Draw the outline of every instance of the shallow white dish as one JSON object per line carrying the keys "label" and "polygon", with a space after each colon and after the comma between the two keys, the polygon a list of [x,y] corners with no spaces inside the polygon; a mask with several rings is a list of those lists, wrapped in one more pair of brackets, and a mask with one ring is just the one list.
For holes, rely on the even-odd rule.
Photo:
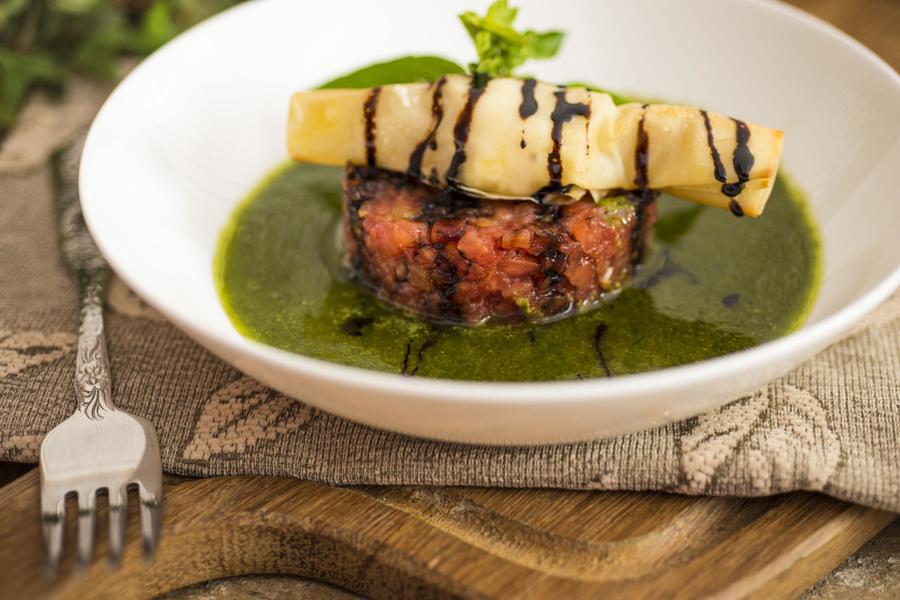
{"label": "shallow white dish", "polygon": [[467,442],[532,444],[588,439],[638,430],[693,415],[754,390],[834,341],[900,285],[900,169],[900,81],[896,73],[863,46],[829,26],[785,5],[753,0],[607,1],[556,0],[552,3],[520,0],[522,25],[567,30],[567,42],[557,61],[530,64],[527,70],[548,80],[590,80],[611,89],[692,103],[786,130],[784,167],[808,194],[823,235],[825,265],[820,295],[807,324],[796,333],[746,351],[692,365],[638,375],[570,383],[486,384],[409,378],[336,365],[282,351],[242,338],[229,323],[214,289],[212,262],[219,233],[237,202],[272,168],[285,160],[284,131],[288,95],[372,61],[412,53],[445,55],[464,64],[472,57],[471,45],[454,15],[467,8],[483,8],[485,1],[467,0],[450,2],[335,0],[314,3],[266,0],[238,6],[182,35],[139,66],[110,97],[90,130],[81,165],[80,186],[86,220],[104,255],[126,283],[192,337],[241,370],[279,390],[332,413],[380,427],[428,437]]}

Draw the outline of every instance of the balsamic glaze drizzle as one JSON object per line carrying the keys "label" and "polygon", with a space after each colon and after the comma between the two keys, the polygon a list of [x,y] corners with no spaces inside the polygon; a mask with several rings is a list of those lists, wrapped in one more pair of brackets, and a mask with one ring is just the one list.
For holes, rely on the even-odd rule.
{"label": "balsamic glaze drizzle", "polygon": [[635,150],[635,173],[634,184],[639,190],[631,197],[635,207],[635,221],[630,234],[631,248],[631,260],[634,266],[643,261],[645,250],[643,235],[645,210],[657,197],[656,193],[648,189],[649,178],[648,174],[649,162],[649,137],[645,128],[645,121],[648,104],[643,104],[642,113],[638,122],[637,135]]}
{"label": "balsamic glaze drizzle", "polygon": [[649,138],[645,128],[646,110],[649,104],[645,104],[641,107],[643,111],[638,122],[637,135],[635,151],[635,173],[634,184],[640,190],[645,190],[649,184],[648,171],[648,156]]}
{"label": "balsamic glaze drizzle", "polygon": [[433,124],[426,136],[415,148],[410,156],[407,174],[411,177],[416,178],[421,178],[421,165],[426,149],[436,150],[437,148],[435,137],[436,132],[442,121],[444,113],[442,99],[442,92],[447,80],[446,76],[442,76],[436,83],[433,92],[431,113],[432,111]]}
{"label": "balsamic glaze drizzle", "polygon": [[733,184],[735,193],[732,195],[727,192],[723,185],[723,193],[733,198],[729,205],[732,213],[737,216],[744,216],[743,209],[734,197],[738,195],[743,189],[745,184],[749,179],[749,174],[755,161],[753,154],[749,150],[748,143],[750,136],[750,132],[745,122],[733,118],[736,126],[736,145],[733,156],[733,164],[735,172],[738,178],[738,183]]}
{"label": "balsamic glaze drizzle", "polygon": [[415,366],[412,366],[410,360],[412,352],[413,339],[408,340],[406,344],[400,372],[401,375],[408,376],[415,376],[421,365],[424,357],[425,351],[437,343],[437,339],[433,338],[429,338],[422,342],[416,353]]}
{"label": "balsamic glaze drizzle", "polygon": [[552,127],[551,132],[552,148],[548,156],[549,189],[555,189],[561,187],[562,175],[561,152],[562,132],[564,124],[576,116],[590,117],[590,105],[577,102],[572,104],[565,99],[566,87],[560,87],[554,94],[557,102],[551,115]]}
{"label": "balsamic glaze drizzle", "polygon": [[374,318],[370,317],[350,317],[340,326],[343,332],[352,337],[362,337],[363,331],[366,327],[374,322]]}
{"label": "balsamic glaze drizzle", "polygon": [[598,360],[605,373],[605,377],[611,377],[612,375],[611,371],[606,361],[602,348],[602,339],[608,328],[607,324],[600,322],[596,327],[593,338],[593,343],[594,349],[598,357]]}
{"label": "balsamic glaze drizzle", "polygon": [[742,184],[749,180],[749,175],[755,161],[753,154],[749,150],[748,143],[750,136],[750,132],[748,126],[741,120],[733,119],[736,125],[736,137],[737,143],[733,158],[733,165],[740,183]]}
{"label": "balsamic glaze drizzle", "polygon": [[409,376],[415,376],[419,369],[422,363],[424,356],[425,351],[436,343],[436,340],[432,338],[424,341],[420,346],[417,352],[416,359],[416,364],[414,368],[409,372]]}
{"label": "balsamic glaze drizzle", "polygon": [[727,183],[727,177],[725,167],[721,160],[720,155],[714,141],[711,125],[707,111],[701,109],[700,113],[704,121],[707,136],[707,140],[714,166],[714,176],[717,181],[723,184]]}
{"label": "balsamic glaze drizzle", "polygon": [[536,113],[538,106],[534,93],[536,83],[536,79],[524,79],[522,86],[522,100],[519,109],[519,114],[521,119],[524,120]]}
{"label": "balsamic glaze drizzle", "polygon": [[672,258],[671,253],[668,249],[662,249],[663,263],[658,270],[642,282],[636,286],[640,289],[651,289],[672,276],[680,274],[684,276],[691,284],[695,285],[700,282],[696,275]]}
{"label": "balsamic glaze drizzle", "polygon": [[376,143],[375,136],[377,103],[381,92],[381,86],[372,88],[364,104],[365,139],[366,157],[366,162],[369,167],[374,167],[376,164]]}
{"label": "balsamic glaze drizzle", "polygon": [[400,374],[403,375],[407,375],[409,367],[409,362],[411,351],[412,340],[408,340],[406,344],[404,356],[402,362]]}
{"label": "balsamic glaze drizzle", "polygon": [[488,81],[483,77],[473,76],[466,102],[456,121],[453,131],[454,144],[455,150],[444,178],[451,187],[457,183],[460,168],[467,158],[465,148],[470,132],[472,118],[475,105],[486,89]]}
{"label": "balsamic glaze drizzle", "polygon": [[720,300],[725,307],[730,309],[735,307],[739,304],[741,297],[740,293],[729,293]]}
{"label": "balsamic glaze drizzle", "polygon": [[744,216],[744,212],[736,198],[743,190],[747,181],[755,159],[749,148],[748,143],[750,136],[749,128],[743,121],[732,119],[736,126],[736,144],[732,159],[733,165],[738,181],[733,183],[727,183],[726,171],[714,142],[710,120],[707,112],[701,109],[700,113],[703,119],[707,134],[707,140],[714,166],[714,178],[722,184],[721,190],[722,194],[730,198],[729,207],[734,216]]}
{"label": "balsamic glaze drizzle", "polygon": [[[359,216],[359,208],[366,199],[358,194],[349,194],[345,196],[348,207],[348,222],[352,243],[359,251],[352,254],[351,278],[356,279],[363,273],[367,271],[371,263],[367,247],[364,242],[362,222]],[[364,177],[365,167],[348,166],[345,177],[349,183],[355,182]]]}

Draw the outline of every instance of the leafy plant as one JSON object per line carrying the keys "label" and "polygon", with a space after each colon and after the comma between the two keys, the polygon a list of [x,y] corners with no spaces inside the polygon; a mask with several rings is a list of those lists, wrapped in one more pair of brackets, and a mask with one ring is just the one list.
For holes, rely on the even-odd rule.
{"label": "leafy plant", "polygon": [[469,65],[472,73],[495,77],[512,76],[516,68],[531,59],[546,59],[554,57],[559,51],[565,34],[560,31],[539,32],[528,30],[520,32],[513,28],[513,23],[517,17],[518,9],[509,6],[506,0],[496,0],[488,9],[484,17],[468,10],[458,16],[472,38],[478,55],[478,61]]}
{"label": "leafy plant", "polygon": [[[30,91],[38,87],[61,94],[69,76],[75,72],[103,78],[114,78],[120,56],[126,55],[142,56],[150,53],[186,28],[209,16],[243,0],[0,0],[0,137],[10,127]],[[478,58],[469,68],[473,74],[493,77],[514,75],[514,70],[529,60],[553,58],[560,49],[564,35],[561,31],[517,31],[513,26],[519,9],[508,6],[507,0],[496,0],[482,17],[469,10],[458,16],[474,41]],[[376,64],[328,83],[325,87],[364,86],[376,81],[400,82],[433,80],[443,74],[461,72],[461,68],[451,61],[437,57],[407,57],[402,59]]]}
{"label": "leafy plant", "polygon": [[463,68],[451,61],[440,57],[432,56],[408,56],[384,62],[377,63],[361,68],[353,72],[334,79],[320,86],[321,89],[336,88],[364,88],[397,83],[431,82],[446,74],[459,74],[464,73]]}
{"label": "leafy plant", "polygon": [[0,133],[9,128],[29,92],[38,86],[60,94],[70,74],[76,72],[104,78],[114,78],[118,59],[124,55],[142,56],[150,53],[182,30],[241,0],[3,0],[0,4]]}

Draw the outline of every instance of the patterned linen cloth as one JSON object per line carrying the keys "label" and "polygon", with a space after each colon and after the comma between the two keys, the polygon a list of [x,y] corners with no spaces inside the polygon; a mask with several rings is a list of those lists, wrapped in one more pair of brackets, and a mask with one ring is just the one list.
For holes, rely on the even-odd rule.
{"label": "patterned linen cloth", "polygon": [[[165,470],[188,475],[262,474],[294,476],[338,484],[420,484],[642,490],[650,489],[692,494],[763,495],[796,490],[817,490],[845,500],[900,512],[900,295],[895,295],[855,331],[802,366],[755,393],[708,414],[656,429],[606,440],[544,447],[487,447],[436,442],[376,430],[328,414],[277,393],[234,370],[185,337],[114,278],[108,293],[107,328],[116,404],[151,420],[159,432]],[[0,460],[37,462],[41,436],[71,412],[77,307],[76,287],[59,254],[48,156],[87,122],[107,90],[77,81],[62,105],[40,98],[31,104],[0,152]]]}

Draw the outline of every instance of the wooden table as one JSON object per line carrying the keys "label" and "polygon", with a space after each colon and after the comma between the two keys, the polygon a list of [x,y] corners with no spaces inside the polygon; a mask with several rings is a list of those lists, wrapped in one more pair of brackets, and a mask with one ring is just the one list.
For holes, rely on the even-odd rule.
{"label": "wooden table", "polygon": [[[136,498],[131,498],[127,546],[121,570],[111,571],[101,558],[107,554],[106,508],[101,501],[94,561],[83,576],[72,576],[72,553],[61,563],[62,578],[53,586],[41,579],[37,469],[13,466],[0,471],[10,481],[0,488],[2,547],[0,551],[0,598],[39,598],[52,592],[61,598],[150,597],[204,581],[230,576],[269,573],[291,574],[333,583],[370,597],[393,598],[452,597],[671,597],[676,598],[793,596],[808,588],[894,519],[896,515],[848,504],[819,495],[800,493],[757,499],[672,496],[654,492],[635,493],[366,486],[339,488],[291,479],[258,477],[192,479],[169,477],[165,488],[166,516],[162,543],[152,564],[141,561]],[[74,505],[68,512],[67,539],[75,538]]]}
{"label": "wooden table", "polygon": [[[289,479],[259,478],[167,479],[164,538],[154,563],[141,563],[136,510],[130,516],[129,542],[120,571],[110,571],[101,559],[106,552],[105,506],[101,508],[95,561],[83,576],[71,576],[71,555],[62,564],[63,577],[53,586],[41,579],[37,470],[27,466],[0,463],[0,598],[33,598],[52,594],[60,598],[150,597],[221,577],[257,574],[214,586],[173,592],[172,598],[240,597],[253,591],[272,597],[349,597],[345,592],[304,579],[265,578],[258,574],[288,574],[329,582],[371,597],[519,596],[548,597],[582,596],[691,598],[701,596],[734,597],[795,596],[817,582],[894,519],[894,515],[837,501],[820,495],[798,493],[768,498],[696,498],[648,492],[631,493],[407,487],[334,487]],[[896,67],[900,64],[900,1],[794,0],[796,4],[836,24],[862,40]],[[900,590],[900,568],[889,561],[900,560],[900,528],[894,525],[880,547],[880,558],[866,567],[873,576],[856,589],[862,594],[893,596]],[[825,581],[816,597],[841,597],[854,588],[852,583]],[[73,539],[74,522],[70,520],[66,536]]]}

